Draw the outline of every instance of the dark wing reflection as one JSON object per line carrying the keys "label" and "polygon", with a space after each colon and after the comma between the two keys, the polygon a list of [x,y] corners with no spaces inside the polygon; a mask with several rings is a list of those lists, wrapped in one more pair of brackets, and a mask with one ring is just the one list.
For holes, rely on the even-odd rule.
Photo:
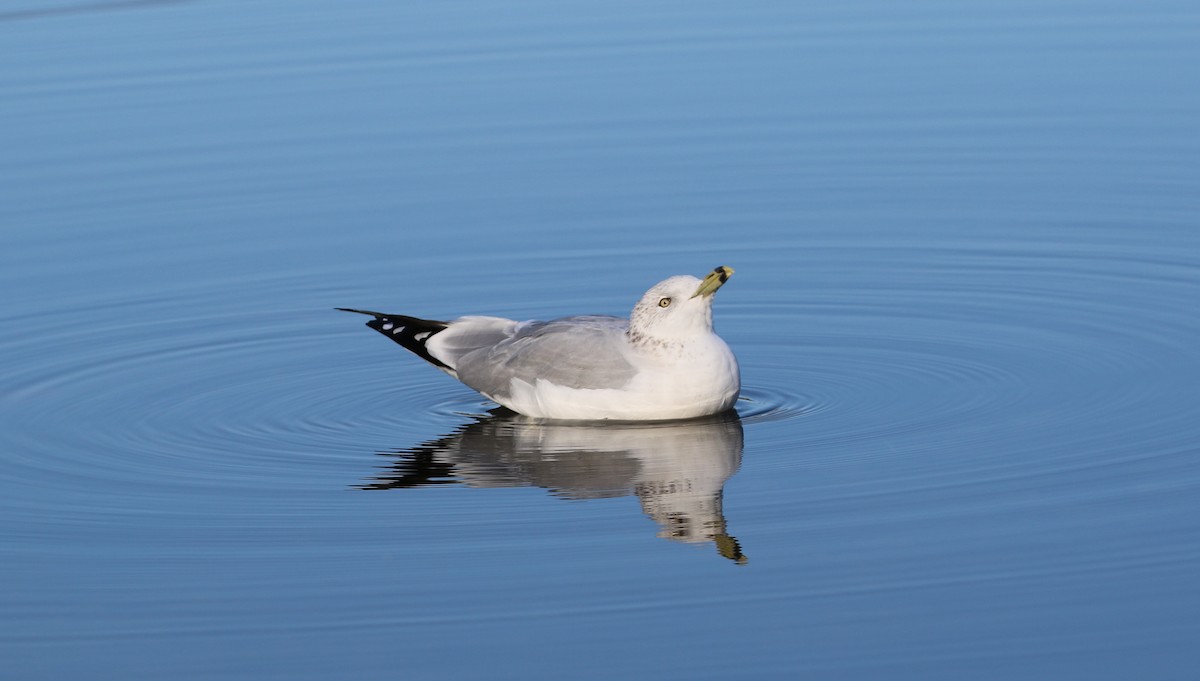
{"label": "dark wing reflection", "polygon": [[466,424],[451,434],[410,448],[381,453],[391,459],[383,471],[358,488],[366,490],[395,489],[454,483],[472,487],[537,486],[565,499],[589,499],[635,495],[646,514],[660,525],[660,537],[687,543],[713,542],[721,555],[743,564],[747,560],[736,540],[728,534],[722,507],[723,485],[739,468],[744,443],[740,417],[733,411],[708,418],[666,423],[572,423],[538,421],[498,408],[492,415]]}

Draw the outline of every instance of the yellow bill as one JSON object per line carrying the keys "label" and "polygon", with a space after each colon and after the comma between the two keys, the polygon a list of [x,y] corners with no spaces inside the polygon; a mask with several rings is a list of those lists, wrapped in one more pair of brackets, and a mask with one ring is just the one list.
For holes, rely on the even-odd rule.
{"label": "yellow bill", "polygon": [[727,266],[720,266],[716,268],[704,278],[694,294],[690,297],[705,296],[711,295],[723,285],[734,272],[733,269]]}

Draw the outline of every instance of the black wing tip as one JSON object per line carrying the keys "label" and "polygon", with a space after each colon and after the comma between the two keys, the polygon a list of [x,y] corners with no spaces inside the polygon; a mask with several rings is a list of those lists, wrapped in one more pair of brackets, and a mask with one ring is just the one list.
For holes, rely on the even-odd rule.
{"label": "black wing tip", "polygon": [[334,308],[338,310],[371,316],[375,318],[367,321],[366,325],[432,364],[449,370],[449,366],[430,355],[424,344],[430,337],[448,327],[448,322],[423,319],[409,316],[348,308]]}

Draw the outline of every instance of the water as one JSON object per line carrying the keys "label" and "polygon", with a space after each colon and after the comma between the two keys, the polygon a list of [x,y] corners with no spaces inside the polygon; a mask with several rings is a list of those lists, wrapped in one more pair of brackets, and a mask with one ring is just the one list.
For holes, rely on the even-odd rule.
{"label": "water", "polygon": [[[0,658],[10,679],[695,678],[1193,678],[1197,665],[1200,324],[1200,134],[1200,12],[1187,2],[1075,3],[571,3],[61,2],[27,1],[0,10],[0,291]],[[544,427],[516,420],[332,308],[348,305],[437,317],[481,312],[527,318],[580,313],[624,314],[647,286],[673,273],[702,273],[721,263],[739,271],[716,297],[716,326],[741,359],[745,389],[738,416],[668,426]]]}

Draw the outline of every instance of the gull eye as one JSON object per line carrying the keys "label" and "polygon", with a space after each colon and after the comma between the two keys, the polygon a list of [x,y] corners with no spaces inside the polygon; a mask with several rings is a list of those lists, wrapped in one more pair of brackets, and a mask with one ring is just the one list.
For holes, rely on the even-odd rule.
{"label": "gull eye", "polygon": [[665,308],[671,305],[672,301],[671,297],[664,297],[659,300],[658,305],[663,308]]}

